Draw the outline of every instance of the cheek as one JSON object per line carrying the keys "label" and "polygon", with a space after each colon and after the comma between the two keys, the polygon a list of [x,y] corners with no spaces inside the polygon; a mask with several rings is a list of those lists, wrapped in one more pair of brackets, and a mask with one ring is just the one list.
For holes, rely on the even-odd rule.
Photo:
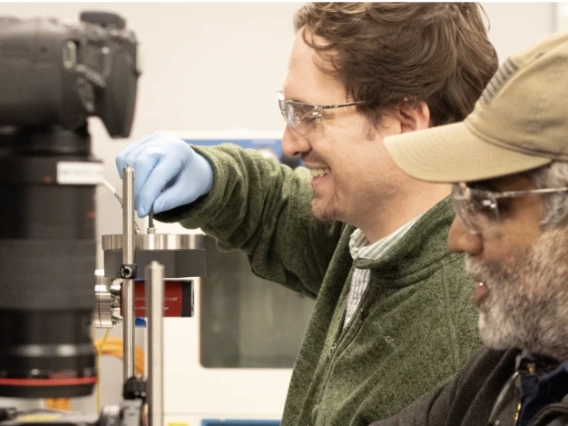
{"label": "cheek", "polygon": [[514,221],[505,221],[501,227],[501,235],[496,244],[496,249],[505,253],[512,251],[526,251],[535,245],[542,234],[538,222],[525,220],[516,220]]}
{"label": "cheek", "polygon": [[508,236],[511,243],[520,247],[534,246],[538,241],[542,234],[540,223],[542,219],[542,211],[540,201],[535,197],[529,197],[527,198],[519,198],[515,200],[504,218],[503,223],[504,231]]}
{"label": "cheek", "polygon": [[485,251],[489,250],[498,256],[500,252],[503,257],[508,258],[507,253],[526,252],[537,244],[542,235],[542,231],[540,227],[541,213],[539,208],[534,204],[530,204],[518,205],[526,200],[520,199],[506,211],[500,215],[500,223],[498,227],[498,237],[493,239],[489,239],[485,245]]}
{"label": "cheek", "polygon": [[379,178],[381,167],[368,153],[360,152],[352,152],[336,161],[340,163],[336,167],[337,173],[333,173],[337,180],[338,185],[345,189],[354,191],[363,188],[367,190],[371,190],[375,187],[380,186]]}
{"label": "cheek", "polygon": [[375,139],[369,139],[364,131],[362,125],[357,128],[350,128],[336,127],[330,124],[325,130],[324,134],[312,143],[313,154],[321,159],[331,168],[338,185],[345,188],[356,188],[361,186],[378,185],[380,181],[396,167],[390,158],[379,135],[375,133]]}
{"label": "cheek", "polygon": [[482,250],[476,256],[482,263],[487,264],[501,265],[505,269],[511,268],[514,270],[518,265],[519,254],[530,250],[531,244],[527,245],[522,235],[515,233],[504,224],[497,228],[493,228],[483,232],[482,241]]}

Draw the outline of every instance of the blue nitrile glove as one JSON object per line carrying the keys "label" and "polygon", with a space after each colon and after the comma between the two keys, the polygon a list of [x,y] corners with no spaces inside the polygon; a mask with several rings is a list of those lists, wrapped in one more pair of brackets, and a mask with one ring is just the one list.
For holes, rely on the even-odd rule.
{"label": "blue nitrile glove", "polygon": [[198,154],[184,141],[167,133],[159,132],[132,143],[117,156],[116,163],[121,178],[123,178],[123,170],[127,164],[133,167],[135,180],[134,185],[135,207],[140,218],[147,216],[152,206],[156,214],[193,202],[199,197],[209,192],[213,181],[213,172],[209,163],[205,158]]}

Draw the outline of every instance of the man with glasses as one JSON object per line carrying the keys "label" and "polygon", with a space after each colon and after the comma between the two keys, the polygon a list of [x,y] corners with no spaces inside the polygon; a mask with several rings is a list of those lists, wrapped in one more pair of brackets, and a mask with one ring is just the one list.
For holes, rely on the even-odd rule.
{"label": "man with glasses", "polygon": [[140,216],[145,216],[152,205],[160,221],[179,221],[188,228],[200,228],[217,238],[222,248],[239,248],[248,254],[253,272],[317,300],[313,315],[295,365],[282,421],[282,426],[358,426],[391,415],[452,377],[480,344],[475,324],[475,311],[469,304],[474,289],[464,270],[461,255],[451,254],[444,243],[453,215],[447,185],[426,184],[406,177],[390,160],[383,146],[383,137],[461,120],[468,114],[497,67],[496,54],[489,41],[476,3],[316,3],[303,6],[295,16],[296,35],[282,92],[278,92],[278,105],[286,123],[282,149],[287,156],[300,156],[306,166],[292,170],[254,152],[229,145],[214,147],[193,147],[167,134],[152,135],[128,147],[117,159],[118,170],[131,163],[136,173],[136,206]]}
{"label": "man with glasses", "polygon": [[478,283],[474,299],[479,311],[479,330],[486,348],[480,350],[452,383],[390,420],[377,422],[373,426],[415,425],[460,426],[498,425],[503,426],[559,426],[568,424],[568,78],[568,33],[559,33],[545,38],[527,50],[511,57],[505,62],[488,85],[472,112],[464,122],[388,138],[384,144],[394,160],[410,176],[427,181],[452,183],[452,197],[457,216],[449,232],[448,242],[452,251],[466,254],[466,269]]}

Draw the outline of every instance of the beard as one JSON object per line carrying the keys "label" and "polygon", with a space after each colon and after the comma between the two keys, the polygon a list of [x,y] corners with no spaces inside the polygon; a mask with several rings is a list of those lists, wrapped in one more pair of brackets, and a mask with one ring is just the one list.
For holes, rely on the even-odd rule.
{"label": "beard", "polygon": [[314,193],[312,201],[312,213],[315,218],[321,221],[326,222],[331,222],[336,220],[340,220],[340,213],[337,207],[337,198],[335,193],[331,194],[331,195],[327,200],[322,196]]}
{"label": "beard", "polygon": [[561,361],[568,360],[568,245],[566,230],[555,229],[543,232],[535,245],[525,250],[515,250],[501,262],[477,262],[474,258],[466,257],[466,270],[477,280],[484,283],[489,291],[480,307],[479,326],[481,338],[486,346],[499,350],[512,348],[527,349],[533,353],[547,355]]}

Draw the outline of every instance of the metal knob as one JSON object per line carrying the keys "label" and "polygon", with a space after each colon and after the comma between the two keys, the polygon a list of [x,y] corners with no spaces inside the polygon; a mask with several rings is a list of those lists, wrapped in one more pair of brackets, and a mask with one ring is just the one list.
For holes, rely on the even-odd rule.
{"label": "metal knob", "polygon": [[120,295],[116,295],[116,285],[112,285],[112,280],[106,277],[98,276],[95,287],[95,308],[93,314],[93,326],[97,328],[112,328],[121,318],[119,313],[120,311]]}

